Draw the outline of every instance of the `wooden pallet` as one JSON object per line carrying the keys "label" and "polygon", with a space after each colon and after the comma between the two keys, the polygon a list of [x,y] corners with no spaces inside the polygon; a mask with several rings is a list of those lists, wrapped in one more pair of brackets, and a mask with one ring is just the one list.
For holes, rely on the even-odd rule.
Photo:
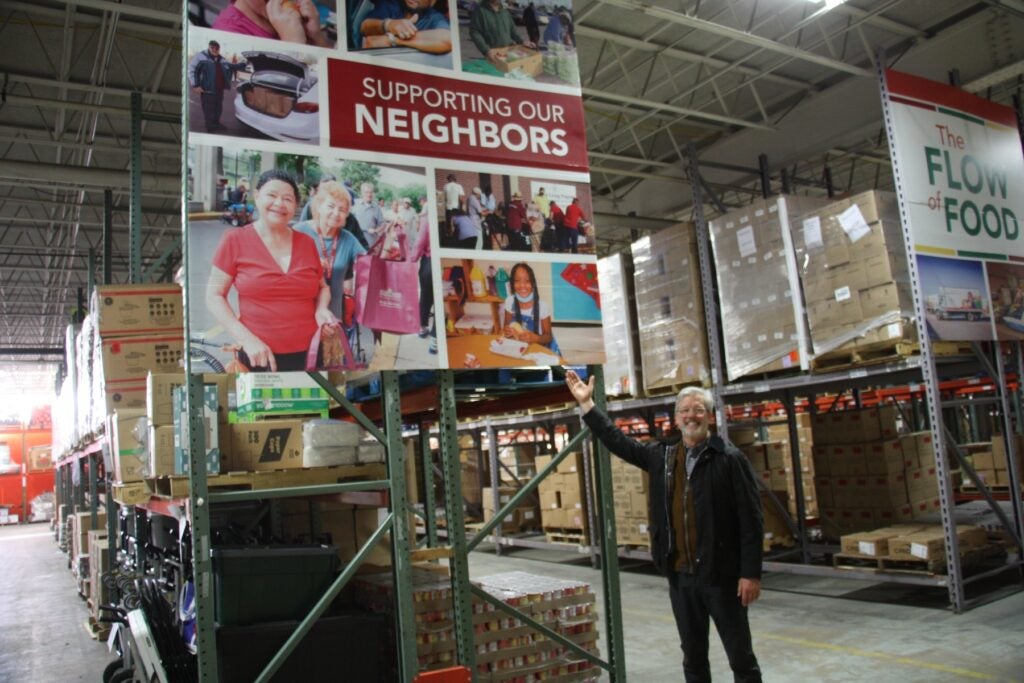
{"label": "wooden pallet", "polygon": [[585,545],[588,541],[588,537],[584,529],[572,528],[560,528],[544,527],[544,533],[546,538],[549,543],[557,543],[579,545]]}
{"label": "wooden pallet", "polygon": [[811,360],[811,372],[836,372],[860,367],[891,363],[903,360],[920,352],[920,344],[916,342],[900,341],[885,341],[833,351],[818,356]]}
{"label": "wooden pallet", "polygon": [[[945,555],[925,559],[911,556],[886,556],[874,557],[862,555],[840,553],[833,556],[833,563],[836,568],[885,573],[908,573],[931,577],[945,575],[948,569]],[[960,554],[961,570],[970,571],[982,565],[991,559],[1005,556],[1006,549],[994,543],[983,547],[967,549]]]}
{"label": "wooden pallet", "polygon": [[[209,491],[260,490],[331,484],[349,480],[377,480],[386,478],[386,466],[382,464],[364,464],[314,468],[253,472],[233,472],[225,474],[209,476],[207,482]],[[146,480],[151,493],[160,497],[181,498],[189,495],[190,485],[188,476],[174,476]]]}
{"label": "wooden pallet", "polygon": [[83,625],[86,631],[92,639],[99,641],[106,641],[109,636],[110,630],[111,628],[109,624],[99,622],[94,618],[91,615]]}
{"label": "wooden pallet", "polygon": [[682,382],[651,388],[643,387],[641,395],[648,398],[655,398],[675,396],[683,388],[689,386],[698,386],[706,388],[710,388],[711,384],[710,379],[701,380],[696,379],[690,382]]}

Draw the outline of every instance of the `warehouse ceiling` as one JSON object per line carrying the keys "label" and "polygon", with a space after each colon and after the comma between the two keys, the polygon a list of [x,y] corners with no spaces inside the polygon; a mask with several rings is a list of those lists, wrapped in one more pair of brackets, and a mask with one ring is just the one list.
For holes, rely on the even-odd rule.
{"label": "warehouse ceiling", "polygon": [[[836,194],[892,185],[874,65],[880,55],[889,66],[941,81],[953,80],[981,95],[1008,105],[1024,83],[1024,4],[1018,0],[854,0],[834,6],[836,0],[576,0],[574,10],[597,224],[603,252],[621,250],[636,237],[693,214],[688,147],[697,154],[706,215],[746,203],[762,193],[760,163],[769,171],[771,190],[825,195],[829,181]],[[98,279],[107,190],[114,240],[110,263],[115,283],[128,280],[130,94],[139,91],[144,113],[178,115],[181,110],[180,0],[33,0],[0,2],[0,369],[8,392],[18,393],[23,369],[53,361],[91,274]],[[153,119],[142,123],[142,268],[153,277],[167,277],[179,259],[181,126]]]}

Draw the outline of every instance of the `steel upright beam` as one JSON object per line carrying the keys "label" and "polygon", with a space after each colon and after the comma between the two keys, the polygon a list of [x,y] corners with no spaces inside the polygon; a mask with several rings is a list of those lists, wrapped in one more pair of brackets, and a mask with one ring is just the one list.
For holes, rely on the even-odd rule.
{"label": "steel upright beam", "polygon": [[[189,418],[186,422],[186,441],[188,445],[190,492],[189,510],[191,519],[193,576],[195,584],[196,616],[197,668],[200,683],[218,683],[218,674],[214,609],[214,585],[206,456],[205,432],[202,413],[204,385],[201,376],[192,374],[190,357],[185,353],[187,386],[186,401],[186,411]],[[186,335],[189,326],[186,319]]]}
{"label": "steel upright beam", "polygon": [[[947,436],[943,421],[936,366],[930,340],[927,335],[927,322],[925,305],[913,242],[909,210],[906,200],[899,201],[903,237],[917,327],[921,332],[921,371],[935,453],[935,465],[940,505],[941,519],[944,531],[948,576],[947,586],[951,605],[956,614],[964,610],[964,591],[958,542],[953,517],[954,502],[951,481],[947,473],[946,442]],[[883,108],[883,116],[890,144],[894,149],[896,136],[889,101],[889,93],[885,77],[886,60],[884,52],[880,50],[875,60]],[[898,162],[894,156],[893,163],[893,173],[897,194],[903,196],[905,189]]]}
{"label": "steel upright beam", "polygon": [[103,217],[102,238],[102,284],[112,284],[112,252],[113,230],[113,210],[112,189],[104,189]]}
{"label": "steel upright beam", "polygon": [[448,540],[452,553],[449,563],[451,576],[456,646],[456,661],[471,671],[475,671],[474,631],[472,621],[472,605],[462,500],[462,491],[457,428],[457,418],[453,370],[443,370],[439,373],[440,439]]}
{"label": "steel upright beam", "polygon": [[[502,509],[500,487],[500,469],[496,430],[494,428],[488,416],[485,420],[485,428],[488,439],[489,475],[493,509],[497,511]],[[498,541],[494,548],[496,555],[501,555],[501,540],[503,523],[499,523],[493,528],[493,533]],[[482,452],[479,442],[476,443],[478,452]],[[473,436],[478,439],[478,433]]]}
{"label": "steel upright beam", "polygon": [[436,506],[434,492],[433,463],[432,450],[430,446],[430,435],[429,424],[424,421],[419,424],[419,441],[421,460],[421,467],[424,485],[424,518],[427,542],[427,547],[437,547],[438,543],[436,512]]}
{"label": "steel upright beam", "polygon": [[[714,294],[714,280],[711,267],[710,239],[707,224],[704,216],[702,190],[700,183],[691,183],[693,202],[693,209],[701,277],[705,320],[708,345],[711,382],[713,387],[720,387],[724,381],[720,350],[720,342],[716,322],[718,318],[718,310]],[[699,177],[700,173],[697,151],[692,141],[687,141],[687,152],[690,178]],[[725,419],[724,403],[716,391],[715,396],[717,422],[719,433],[725,438],[727,434],[727,425]],[[765,168],[768,160],[762,155]]]}
{"label": "steel upright beam", "polygon": [[787,415],[787,421],[790,443],[790,455],[793,472],[796,515],[795,523],[797,528],[803,563],[810,564],[810,550],[806,530],[806,513],[804,495],[803,471],[801,467],[799,442],[795,412],[795,401],[792,390],[786,390],[784,394],[784,404]]}
{"label": "steel upright beam", "polygon": [[142,94],[135,90],[130,97],[131,112],[129,160],[130,179],[129,184],[129,271],[131,283],[140,283],[142,274],[141,261],[142,239],[141,235],[142,213]]}
{"label": "steel upright beam", "polygon": [[[597,439],[593,439],[592,444],[597,505],[600,533],[599,539],[604,597],[608,651],[608,671],[613,682],[625,682],[626,678],[618,555],[617,533],[613,504],[611,470],[609,451]],[[603,369],[597,365],[588,366],[588,372],[595,376],[594,402],[603,412],[606,408]]]}
{"label": "steel upright beam", "polygon": [[395,627],[399,654],[398,669],[399,681],[411,681],[418,671],[415,615],[412,600],[412,571],[410,549],[410,521],[404,448],[402,442],[401,427],[402,423],[398,371],[383,371],[381,375],[383,410],[385,427],[388,475],[390,483],[390,502],[394,519],[392,532]]}
{"label": "steel upright beam", "polygon": [[99,457],[99,453],[91,453],[83,458],[87,459],[89,482],[90,529],[98,529],[98,478],[97,474],[98,466],[97,458]]}
{"label": "steel upright beam", "polygon": [[771,186],[770,174],[767,155],[761,153],[758,157],[759,172],[762,196],[766,199],[772,195]]}

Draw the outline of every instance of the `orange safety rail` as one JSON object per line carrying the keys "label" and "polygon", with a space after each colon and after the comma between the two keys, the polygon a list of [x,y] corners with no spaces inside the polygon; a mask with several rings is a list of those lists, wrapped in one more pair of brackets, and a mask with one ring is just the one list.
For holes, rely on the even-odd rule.
{"label": "orange safety rail", "polygon": [[415,683],[471,683],[472,677],[468,668],[460,666],[445,669],[422,672],[413,679]]}

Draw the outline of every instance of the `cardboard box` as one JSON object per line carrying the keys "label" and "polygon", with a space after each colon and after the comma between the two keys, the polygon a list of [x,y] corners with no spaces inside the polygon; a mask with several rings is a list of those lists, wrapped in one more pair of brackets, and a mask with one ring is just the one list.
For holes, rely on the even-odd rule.
{"label": "cardboard box", "polygon": [[149,426],[148,455],[148,470],[145,476],[150,477],[173,476],[175,472],[175,449],[174,428],[172,424],[165,426]]}
{"label": "cardboard box", "polygon": [[584,506],[584,502],[580,488],[573,490],[563,490],[560,497],[561,503],[561,507],[564,509],[582,509]]}
{"label": "cardboard box", "polygon": [[151,335],[181,330],[183,326],[182,290],[179,285],[173,283],[118,285],[99,285],[94,289],[90,312],[93,317],[100,336]]}
{"label": "cardboard box", "polygon": [[[149,372],[146,377],[145,384],[144,407],[149,418],[150,423],[156,425],[173,425],[173,395],[174,389],[184,385],[185,381],[184,373],[163,373]],[[227,375],[207,373],[202,376],[203,383],[216,385],[218,394],[218,421],[222,424],[226,424],[228,420],[229,396]]]}
{"label": "cardboard box", "polygon": [[880,557],[889,556],[889,544],[892,539],[902,536],[909,535],[924,529],[923,525],[907,524],[881,528],[842,536],[840,540],[842,553]]}
{"label": "cardboard box", "polygon": [[146,387],[144,378],[129,378],[122,380],[111,380],[97,383],[102,384],[103,406],[107,415],[119,410],[132,409],[146,410]]}
{"label": "cardboard box", "polygon": [[766,465],[766,469],[773,470],[786,469],[791,463],[789,444],[779,441],[764,444],[764,460]]}
{"label": "cardboard box", "polygon": [[109,419],[108,435],[112,436],[110,446],[112,451],[114,468],[114,480],[123,483],[141,481],[145,478],[149,463],[149,454],[147,446],[148,430],[146,414],[144,410],[125,409],[115,412]]}
{"label": "cardboard box", "polygon": [[259,419],[302,414],[319,414],[325,418],[329,405],[329,394],[307,373],[289,372],[287,373],[241,373],[236,380],[237,411],[240,421],[252,421]]}
{"label": "cardboard box", "polygon": [[491,487],[484,487],[482,490],[482,504],[485,512],[489,510],[493,512],[507,504],[516,492],[516,488],[503,486],[498,488],[498,507],[495,507],[494,499],[495,489]]}
{"label": "cardboard box", "polygon": [[157,336],[119,337],[103,338],[100,342],[100,352],[101,374],[107,393],[115,386],[115,382],[122,380],[134,380],[133,385],[144,384],[144,379],[149,372],[173,373],[180,371],[184,353],[183,335],[180,331]]}
{"label": "cardboard box", "polygon": [[560,493],[556,491],[539,491],[540,506],[542,510],[549,509],[556,509],[561,507]]}
{"label": "cardboard box", "polygon": [[907,469],[908,462],[903,453],[902,442],[898,439],[891,438],[883,441],[867,444],[865,451],[865,458],[867,474],[877,474],[882,475],[902,473]]}
{"label": "cardboard box", "polygon": [[518,69],[528,76],[537,77],[543,72],[542,57],[540,51],[521,45],[513,45],[507,47],[495,48],[493,52],[494,56],[489,58],[490,63],[501,72],[508,73]]}
{"label": "cardboard box", "polygon": [[232,468],[247,471],[256,471],[301,468],[303,447],[302,436],[302,425],[304,421],[300,419],[274,419],[250,423],[230,425],[233,452],[231,458]]}
{"label": "cardboard box", "polygon": [[[204,385],[203,395],[202,420],[204,431],[205,458],[207,474],[219,474],[221,453],[219,439],[218,400],[218,388],[214,385]],[[173,424],[175,439],[175,474],[189,474],[191,467],[190,449],[187,444],[186,427],[189,416],[186,406],[186,388],[180,385],[173,391]]]}
{"label": "cardboard box", "polygon": [[938,488],[938,481],[935,467],[931,466],[910,470],[906,472],[906,482],[908,495],[911,502],[929,499],[937,496]]}

